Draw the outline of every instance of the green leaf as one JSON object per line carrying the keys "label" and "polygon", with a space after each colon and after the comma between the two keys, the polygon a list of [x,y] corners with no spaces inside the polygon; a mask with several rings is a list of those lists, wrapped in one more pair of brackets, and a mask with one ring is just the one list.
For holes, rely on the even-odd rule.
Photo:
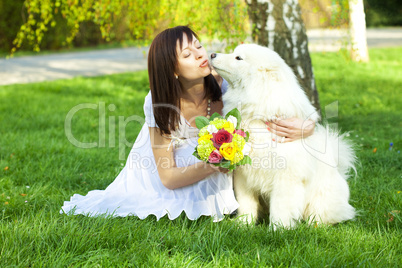
{"label": "green leaf", "polygon": [[233,109],[226,114],[225,119],[228,119],[229,116],[233,116],[237,118],[237,126],[234,127],[237,129],[241,128],[240,127],[241,121],[241,116],[239,110],[236,108]]}
{"label": "green leaf", "polygon": [[218,118],[223,119],[223,115],[222,117],[219,113],[215,112],[216,113],[212,114],[209,120],[212,121],[216,118]]}
{"label": "green leaf", "polygon": [[242,160],[237,163],[238,166],[248,164],[252,164],[252,161],[250,157],[246,155]]}
{"label": "green leaf", "polygon": [[205,117],[203,116],[197,116],[195,120],[197,128],[200,129],[201,129],[209,124],[209,120]]}
{"label": "green leaf", "polygon": [[198,154],[197,150],[196,152],[195,150],[192,155],[196,157],[197,159],[202,160]]}
{"label": "green leaf", "polygon": [[[245,132],[246,134],[245,141],[248,142],[249,138],[250,135],[248,131]],[[244,132],[244,130],[242,131]]]}
{"label": "green leaf", "polygon": [[228,160],[224,161],[223,161],[220,166],[223,168],[225,168],[229,169],[231,165],[230,166],[230,161],[226,161]]}
{"label": "green leaf", "polygon": [[250,164],[251,166],[252,162],[252,159],[247,155],[245,156],[243,156],[245,157],[241,160],[242,164]]}

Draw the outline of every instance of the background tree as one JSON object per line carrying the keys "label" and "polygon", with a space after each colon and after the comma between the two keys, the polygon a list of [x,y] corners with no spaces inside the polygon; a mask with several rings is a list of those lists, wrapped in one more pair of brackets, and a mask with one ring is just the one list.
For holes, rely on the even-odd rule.
{"label": "background tree", "polygon": [[364,9],[363,0],[349,0],[350,27],[351,37],[351,56],[352,60],[357,61],[368,62],[369,58],[366,35],[366,27],[365,14]]}
{"label": "background tree", "polygon": [[252,36],[254,41],[259,44],[270,48],[276,51],[286,62],[293,70],[299,81],[313,105],[319,110],[320,106],[318,93],[315,82],[308,46],[308,40],[304,24],[301,17],[301,10],[297,0],[270,0],[266,1],[258,0],[247,0],[249,16],[252,22]]}

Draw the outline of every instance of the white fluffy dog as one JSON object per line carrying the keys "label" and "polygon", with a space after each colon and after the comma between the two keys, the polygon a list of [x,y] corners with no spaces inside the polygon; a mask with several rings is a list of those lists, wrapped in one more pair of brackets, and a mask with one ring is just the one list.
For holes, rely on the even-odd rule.
{"label": "white fluffy dog", "polygon": [[228,92],[223,96],[224,114],[234,108],[238,108],[242,116],[242,127],[250,132],[250,140],[252,147],[250,154],[253,164],[237,168],[234,174],[234,190],[240,206],[238,210],[239,215],[249,222],[256,220],[260,212],[269,214],[270,223],[275,226],[291,227],[301,219],[312,222],[333,224],[354,218],[355,210],[349,203],[349,188],[346,180],[350,169],[354,169],[355,156],[350,144],[335,131],[317,124],[312,136],[292,142],[283,143],[271,142],[275,135],[268,131],[264,122],[275,117],[287,118],[294,117],[317,121],[319,116],[301,88],[292,70],[277,53],[267,48],[256,45],[246,44],[237,47],[232,54],[215,54],[211,55],[213,68],[229,83]]}

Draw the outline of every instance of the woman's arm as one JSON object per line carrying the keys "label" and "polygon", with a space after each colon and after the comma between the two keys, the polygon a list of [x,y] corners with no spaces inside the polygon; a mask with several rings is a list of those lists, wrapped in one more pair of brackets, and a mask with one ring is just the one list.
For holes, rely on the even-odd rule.
{"label": "woman's arm", "polygon": [[314,133],[315,123],[313,120],[304,120],[297,118],[289,118],[287,119],[280,119],[272,121],[266,122],[269,131],[273,133],[282,138],[279,139],[278,142],[290,142],[294,141],[298,139],[305,138],[312,135]]}
{"label": "woman's arm", "polygon": [[169,189],[174,189],[190,185],[199,181],[216,172],[221,172],[225,173],[229,170],[214,166],[205,162],[199,162],[193,165],[185,167],[177,167],[174,159],[173,150],[173,146],[170,146],[169,150],[167,150],[171,141],[170,139],[163,137],[160,133],[158,128],[150,127],[149,129],[152,148],[160,179],[163,185]]}

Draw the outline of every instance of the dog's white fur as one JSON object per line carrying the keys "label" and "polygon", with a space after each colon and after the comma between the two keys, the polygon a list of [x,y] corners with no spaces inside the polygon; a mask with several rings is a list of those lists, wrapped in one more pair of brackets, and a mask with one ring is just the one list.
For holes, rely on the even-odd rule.
{"label": "dog's white fur", "polygon": [[238,107],[242,116],[242,127],[249,131],[252,148],[250,155],[254,164],[237,168],[234,175],[234,186],[236,197],[240,205],[238,212],[249,222],[256,220],[259,212],[268,213],[271,224],[277,226],[292,227],[300,219],[312,222],[333,224],[354,218],[355,210],[349,203],[349,188],[346,180],[350,169],[354,169],[355,154],[350,143],[335,131],[317,124],[312,136],[292,142],[283,143],[271,142],[275,135],[268,131],[264,122],[278,116],[285,118],[295,117],[317,121],[319,116],[298,83],[292,70],[277,53],[267,48],[256,45],[246,44],[237,47],[232,54],[217,54],[212,60],[213,67],[229,84],[228,92],[223,96],[224,107],[223,114]]}

